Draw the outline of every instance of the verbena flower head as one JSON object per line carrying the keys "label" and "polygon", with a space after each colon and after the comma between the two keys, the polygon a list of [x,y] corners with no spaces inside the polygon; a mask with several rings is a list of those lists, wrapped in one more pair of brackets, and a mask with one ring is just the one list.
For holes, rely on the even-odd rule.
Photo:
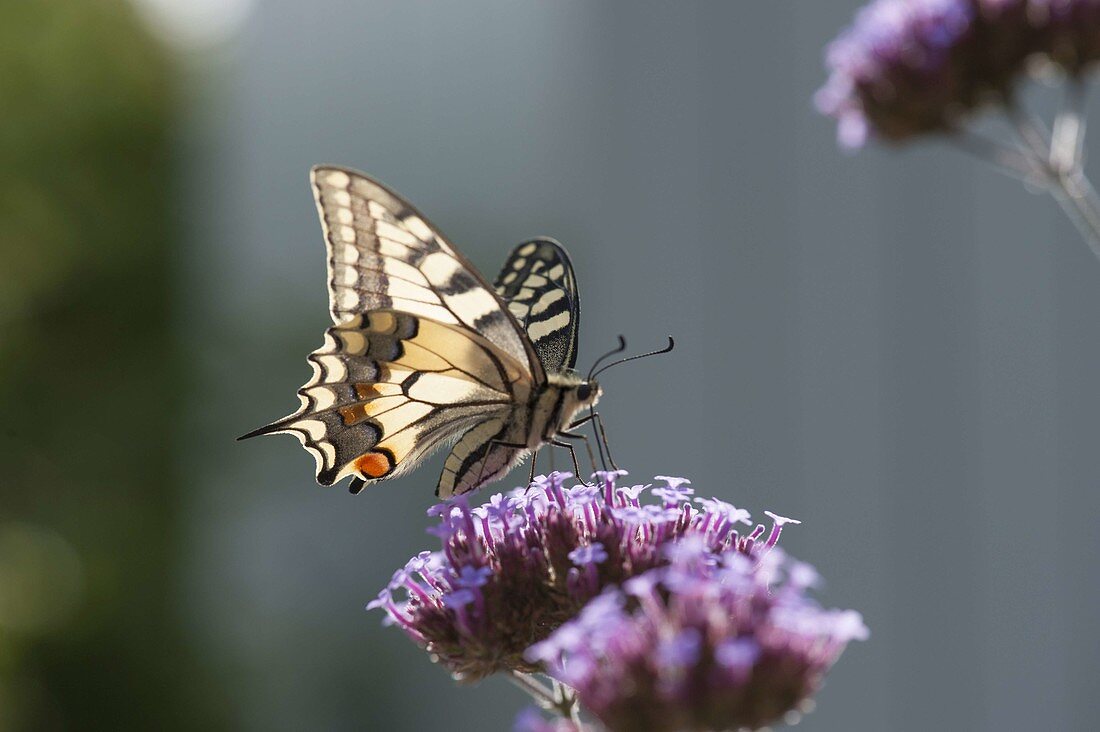
{"label": "verbena flower head", "polygon": [[830,77],[814,99],[820,111],[837,118],[840,144],[850,148],[860,147],[871,136],[898,142],[925,133],[954,130],[965,115],[986,102],[1007,103],[1030,58],[1043,57],[1076,75],[1100,57],[1100,0],[876,0],[859,11],[852,26],[831,43],[825,55]]}
{"label": "verbena flower head", "polygon": [[701,541],[686,538],[670,554],[670,565],[647,571],[625,582],[622,589],[610,588],[588,604],[578,616],[529,650],[528,659],[544,663],[552,676],[576,690],[580,704],[614,732],[755,729],[778,720],[805,703],[850,640],[867,638],[868,631],[855,611],[824,610],[805,593],[818,577],[808,565],[788,560],[778,548],[757,561],[735,551],[712,554]]}
{"label": "verbena flower head", "polygon": [[[776,544],[783,525],[791,520],[772,515],[771,529],[752,524],[748,513],[720,500],[695,498],[683,478],[663,478],[659,487],[616,485],[625,472],[596,473],[596,485],[565,487],[570,474],[558,473],[540,477],[528,487],[493,496],[482,506],[471,507],[463,497],[433,507],[428,513],[439,517],[439,524],[428,530],[440,538],[442,550],[420,553],[395,573],[389,585],[367,608],[383,608],[391,621],[461,680],[474,680],[499,671],[538,671],[540,663],[524,658],[524,651],[572,618],[606,588],[668,563],[675,554],[674,546],[685,540],[716,554],[735,553],[757,557]],[[645,500],[647,492],[658,501]]]}

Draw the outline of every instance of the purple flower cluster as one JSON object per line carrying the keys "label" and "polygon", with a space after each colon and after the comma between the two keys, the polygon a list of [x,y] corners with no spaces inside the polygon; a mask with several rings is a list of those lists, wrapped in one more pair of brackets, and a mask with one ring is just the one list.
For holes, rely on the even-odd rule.
{"label": "purple flower cluster", "polygon": [[439,524],[428,530],[442,541],[441,551],[420,553],[394,574],[390,583],[367,608],[383,608],[391,621],[461,680],[475,680],[499,671],[539,672],[541,665],[524,657],[524,651],[576,616],[586,604],[604,590],[670,561],[669,547],[686,538],[718,555],[735,554],[758,557],[775,544],[787,519],[771,514],[772,528],[751,524],[748,512],[716,499],[692,498],[693,491],[682,478],[658,477],[662,484],[647,491],[657,502],[642,501],[648,486],[619,487],[616,482],[625,472],[596,473],[596,484],[565,487],[570,474],[556,473],[538,479],[528,487],[492,496],[486,504],[472,508],[464,496],[431,508],[429,514],[439,516]]}
{"label": "purple flower cluster", "polygon": [[838,137],[844,147],[860,148],[872,133],[883,140],[901,141],[924,133],[954,131],[967,113],[986,103],[1010,103],[1014,87],[1031,57],[1044,57],[1071,74],[1078,74],[1100,57],[1100,0],[876,0],[859,11],[853,24],[828,47],[825,61],[831,74],[815,98],[819,110],[838,119]]}
{"label": "purple flower cluster", "polygon": [[805,593],[818,579],[810,566],[789,560],[778,549],[756,559],[732,550],[715,554],[700,537],[691,536],[667,548],[671,564],[639,575],[593,599],[577,617],[528,651],[528,659],[544,664],[551,676],[574,689],[582,706],[614,732],[755,729],[781,719],[808,699],[849,641],[868,637],[868,631],[855,611],[824,610]]}

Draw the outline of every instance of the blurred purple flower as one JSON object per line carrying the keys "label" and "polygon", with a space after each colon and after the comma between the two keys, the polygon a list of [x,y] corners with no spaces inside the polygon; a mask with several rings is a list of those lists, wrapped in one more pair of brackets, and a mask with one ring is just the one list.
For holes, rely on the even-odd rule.
{"label": "blurred purple flower", "polygon": [[713,555],[695,542],[684,542],[683,546],[695,545],[693,550],[671,552],[672,564],[647,571],[625,583],[624,590],[609,588],[582,610],[579,616],[530,649],[528,658],[545,664],[551,676],[576,690],[580,704],[614,732],[737,729],[763,727],[804,705],[850,640],[866,639],[868,632],[857,612],[825,610],[803,593],[810,573],[806,565],[788,561],[778,549],[761,564],[733,551]]}
{"label": "blurred purple flower", "polygon": [[584,610],[591,617],[621,610],[600,592],[689,553],[704,564],[708,557],[740,552],[750,566],[760,561],[778,540],[783,520],[776,520],[765,539],[765,525],[748,525],[748,513],[718,500],[692,505],[682,479],[663,479],[667,484],[649,491],[661,498],[661,505],[642,502],[645,487],[618,488],[614,483],[623,472],[597,473],[595,486],[566,487],[567,473],[540,477],[530,486],[491,497],[486,504],[472,509],[462,497],[429,510],[440,522],[429,531],[441,539],[442,551],[420,553],[395,574],[386,589],[367,607],[385,610],[389,622],[397,625],[461,680],[475,680],[499,671],[539,671],[541,663],[525,658],[523,652]]}
{"label": "blurred purple flower", "polygon": [[1007,104],[1030,59],[1042,56],[1071,74],[1079,74],[1100,57],[1100,0],[876,0],[859,10],[853,23],[831,43],[825,55],[830,77],[814,98],[819,111],[837,118],[839,142],[846,148],[860,148],[870,136],[897,142],[925,133],[954,131],[967,113],[986,103]]}
{"label": "blurred purple flower", "polygon": [[527,707],[518,714],[513,725],[513,732],[581,732],[580,728],[570,720],[561,718],[545,719],[535,707]]}

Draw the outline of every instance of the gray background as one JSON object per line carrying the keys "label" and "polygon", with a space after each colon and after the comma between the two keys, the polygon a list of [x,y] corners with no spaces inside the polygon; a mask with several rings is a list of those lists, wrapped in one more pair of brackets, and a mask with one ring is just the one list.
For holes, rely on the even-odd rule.
{"label": "gray background", "polygon": [[553,234],[569,247],[578,269],[584,308],[582,364],[626,333],[634,348],[657,346],[671,332],[681,345],[673,355],[609,373],[603,409],[619,459],[639,479],[662,473],[689,475],[702,493],[804,519],[783,538],[788,550],[816,564],[827,579],[824,602],[862,610],[874,636],[842,657],[802,727],[810,730],[1087,729],[1097,716],[1099,456],[1100,267],[1052,202],[938,144],[844,155],[835,149],[832,124],[814,113],[809,98],[822,81],[821,48],[849,20],[857,2],[373,2],[262,2],[224,55],[195,60],[190,119],[184,128],[188,235],[179,313],[199,377],[179,433],[191,494],[185,595],[196,641],[224,669],[242,729],[505,729],[524,698],[500,680],[462,689],[363,605],[411,553],[432,544],[423,530],[440,459],[415,474],[356,496],[312,486],[312,461],[290,437],[235,444],[234,436],[291,410],[327,318],[323,249],[305,175],[309,164],[332,161],[366,170],[403,192],[491,275],[510,246],[533,234]]}

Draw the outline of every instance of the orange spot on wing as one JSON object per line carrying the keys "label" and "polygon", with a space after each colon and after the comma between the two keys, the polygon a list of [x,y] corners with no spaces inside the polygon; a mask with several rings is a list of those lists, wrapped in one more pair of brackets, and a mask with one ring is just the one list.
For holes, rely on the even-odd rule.
{"label": "orange spot on wing", "polygon": [[379,451],[374,451],[364,454],[355,460],[355,467],[363,475],[373,479],[382,477],[391,471],[394,466],[393,458],[385,452]]}
{"label": "orange spot on wing", "polygon": [[379,396],[381,395],[381,393],[374,384],[358,383],[354,385],[356,393],[359,399],[364,400]]}
{"label": "orange spot on wing", "polygon": [[344,424],[347,426],[353,425],[366,419],[368,416],[366,412],[366,405],[360,404],[340,408],[339,411]]}

